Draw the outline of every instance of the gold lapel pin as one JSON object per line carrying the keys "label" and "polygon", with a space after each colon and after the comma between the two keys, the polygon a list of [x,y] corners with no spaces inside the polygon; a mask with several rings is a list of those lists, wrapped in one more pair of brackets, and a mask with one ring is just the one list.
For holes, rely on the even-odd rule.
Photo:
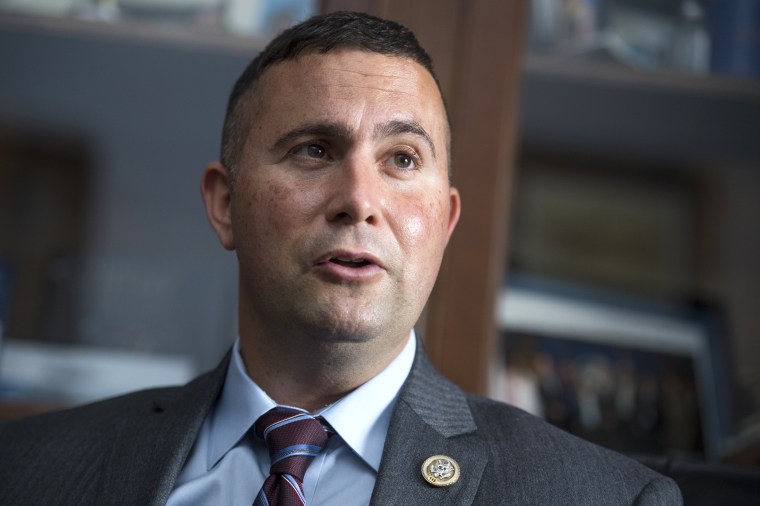
{"label": "gold lapel pin", "polygon": [[452,485],[457,482],[460,476],[460,469],[459,465],[453,458],[443,455],[434,455],[425,460],[421,468],[421,472],[424,479],[430,484],[437,487],[444,487]]}

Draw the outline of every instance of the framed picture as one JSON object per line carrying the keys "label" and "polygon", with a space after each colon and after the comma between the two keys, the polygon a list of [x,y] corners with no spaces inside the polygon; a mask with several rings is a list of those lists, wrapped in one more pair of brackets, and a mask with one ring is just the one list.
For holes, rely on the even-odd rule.
{"label": "framed picture", "polygon": [[498,322],[503,340],[503,357],[492,380],[490,395],[529,411],[580,437],[624,453],[655,455],[683,455],[712,459],[721,456],[727,432],[725,384],[719,343],[703,311],[670,307],[617,296],[612,297],[582,289],[515,277],[499,300]]}
{"label": "framed picture", "polygon": [[543,152],[527,149],[519,160],[519,190],[515,195],[510,242],[510,270],[611,288],[626,293],[639,293],[658,298],[678,298],[691,291],[697,262],[695,252],[699,246],[699,211],[704,209],[699,183],[689,171],[671,165],[659,166],[635,161],[559,152]]}

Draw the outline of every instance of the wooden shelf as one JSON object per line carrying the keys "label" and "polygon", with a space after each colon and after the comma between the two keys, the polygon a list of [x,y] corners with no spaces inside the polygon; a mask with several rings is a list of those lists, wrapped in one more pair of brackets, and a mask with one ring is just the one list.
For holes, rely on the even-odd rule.
{"label": "wooden shelf", "polygon": [[574,57],[544,54],[530,54],[524,61],[524,70],[528,75],[539,76],[561,80],[570,80],[583,83],[653,92],[694,95],[715,99],[723,98],[754,102],[760,102],[760,81],[712,74],[699,74],[667,69],[638,69],[627,66],[621,63],[605,62]]}
{"label": "wooden shelf", "polygon": [[720,166],[757,167],[760,154],[760,82],[717,76],[706,76],[663,70],[642,71],[609,62],[531,54],[525,59],[521,94],[520,129],[523,145],[537,150],[570,153],[591,153],[623,159],[635,158],[675,166]]}
{"label": "wooden shelf", "polygon": [[194,49],[223,51],[227,53],[254,54],[263,49],[267,42],[264,38],[237,36],[224,31],[221,27],[162,23],[145,21],[123,20],[111,22],[65,17],[19,14],[0,10],[0,28],[6,30],[14,30],[34,31],[72,36],[97,38],[101,40],[137,40],[141,42],[168,45],[177,45]]}

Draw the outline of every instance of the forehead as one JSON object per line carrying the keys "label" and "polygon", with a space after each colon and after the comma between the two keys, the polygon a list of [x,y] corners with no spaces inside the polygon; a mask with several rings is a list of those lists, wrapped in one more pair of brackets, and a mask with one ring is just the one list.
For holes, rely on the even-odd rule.
{"label": "forehead", "polygon": [[267,129],[288,128],[294,123],[310,121],[340,121],[356,132],[380,122],[398,119],[412,120],[423,126],[438,142],[447,144],[448,126],[444,106],[437,84],[426,68],[410,59],[355,50],[337,50],[325,54],[307,53],[295,59],[276,63],[263,72],[254,92],[254,123],[266,123]]}

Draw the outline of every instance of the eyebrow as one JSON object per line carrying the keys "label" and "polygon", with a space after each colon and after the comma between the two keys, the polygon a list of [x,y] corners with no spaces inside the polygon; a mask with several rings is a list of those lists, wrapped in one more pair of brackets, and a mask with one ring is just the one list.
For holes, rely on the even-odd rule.
{"label": "eyebrow", "polygon": [[334,138],[350,138],[353,132],[346,125],[338,123],[312,123],[300,126],[287,132],[278,138],[274,144],[274,149],[282,149],[295,140],[301,137],[310,136]]}
{"label": "eyebrow", "polygon": [[[282,149],[295,140],[301,137],[311,136],[320,137],[350,139],[354,134],[353,130],[343,123],[320,123],[305,124],[287,132],[278,138],[274,144],[274,149]],[[376,126],[373,134],[375,139],[405,134],[412,134],[421,138],[429,147],[434,157],[436,157],[436,152],[434,144],[430,136],[421,125],[414,121],[398,120],[393,120]]]}
{"label": "eyebrow", "polygon": [[386,123],[381,124],[376,127],[374,132],[375,138],[381,138],[404,134],[412,134],[419,137],[427,143],[435,159],[436,155],[436,152],[434,144],[431,138],[424,128],[416,122],[412,121],[393,120]]}

